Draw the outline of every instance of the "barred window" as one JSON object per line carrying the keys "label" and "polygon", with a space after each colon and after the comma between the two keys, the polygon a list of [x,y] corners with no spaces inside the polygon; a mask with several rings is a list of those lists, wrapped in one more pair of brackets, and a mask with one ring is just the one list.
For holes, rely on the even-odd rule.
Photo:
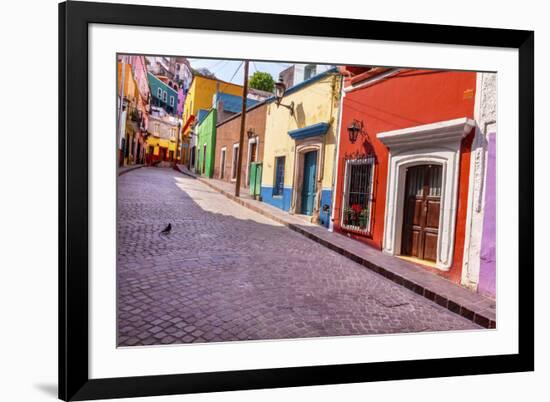
{"label": "barred window", "polygon": [[371,214],[372,204],[372,195],[374,164],[374,158],[367,157],[362,159],[346,160],[344,188],[342,218],[341,223],[343,228],[364,233],[370,233]]}

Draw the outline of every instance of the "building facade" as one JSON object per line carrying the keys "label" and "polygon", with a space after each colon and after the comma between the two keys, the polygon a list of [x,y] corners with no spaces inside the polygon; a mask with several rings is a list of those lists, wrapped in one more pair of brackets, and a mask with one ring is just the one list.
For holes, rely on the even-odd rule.
{"label": "building facade", "polygon": [[182,135],[182,140],[184,144],[184,148],[190,151],[184,155],[183,162],[193,169],[192,156],[197,154],[197,146],[192,144],[193,140],[191,134],[194,130],[194,125],[198,120],[197,115],[199,110],[203,109],[207,111],[212,108],[214,95],[218,92],[224,93],[232,95],[242,96],[243,90],[242,86],[226,82],[212,78],[196,74],[194,75],[185,99],[182,120],[183,124]]}
{"label": "building facade", "polygon": [[216,136],[217,110],[213,107],[199,122],[197,126],[196,156],[195,172],[207,178],[212,178],[214,171],[214,163]]}
{"label": "building facade", "polygon": [[176,115],[178,104],[178,86],[173,83],[170,87],[170,83],[150,73],[148,75],[149,86],[152,98],[151,102],[153,106],[162,107],[169,115]]}
{"label": "building facade", "polygon": [[337,178],[332,217],[334,230],[377,248],[388,254],[411,260],[457,283],[461,281],[468,215],[468,199],[472,144],[476,127],[474,108],[476,97],[476,73],[470,72],[405,69],[369,68],[357,69],[342,69],[345,78],[337,169]]}
{"label": "building facade", "polygon": [[462,275],[462,285],[491,298],[496,298],[496,144],[497,122],[497,75],[493,73],[476,73],[476,90],[474,112],[476,127],[471,149],[468,202]]}
{"label": "building facade", "polygon": [[175,161],[177,150],[177,138],[179,130],[179,120],[175,116],[167,115],[162,108],[152,107],[149,119],[149,127],[146,145],[147,149],[146,154],[146,163],[151,164],[158,162],[171,162]]}
{"label": "building facade", "polygon": [[144,56],[128,56],[128,61],[131,66],[133,75],[137,88],[138,93],[137,95],[136,109],[134,113],[130,115],[130,119],[133,120],[137,128],[132,147],[132,152],[133,156],[131,163],[137,163],[141,164],[145,163],[147,133],[148,125],[148,119],[150,108],[150,103],[151,99],[148,80],[148,73]]}
{"label": "building facade", "polygon": [[288,89],[280,103],[275,101],[268,103],[267,107],[261,196],[263,201],[294,214],[299,214],[311,217],[311,221],[328,227],[331,213],[332,197],[332,190],[334,183],[334,163],[337,141],[341,78],[336,69],[329,69]]}
{"label": "building facade", "polygon": [[135,159],[136,155],[135,143],[140,131],[140,127],[138,123],[138,109],[140,102],[140,95],[139,90],[132,67],[130,56],[121,55],[118,60],[117,67],[117,109],[118,131],[117,137],[118,151],[118,166],[129,165]]}
{"label": "building facade", "polygon": [[[217,124],[216,131],[215,160],[213,177],[230,182],[236,181],[237,173],[237,159],[238,155],[241,124],[241,113],[239,113]],[[241,185],[248,188],[249,182],[250,163],[263,161],[263,154],[264,148],[267,105],[264,101],[255,105],[247,109],[245,121],[245,129],[244,146],[242,155],[241,174]]]}
{"label": "building facade", "polygon": [[290,88],[302,82],[310,79],[317,75],[336,67],[332,65],[318,64],[294,64],[279,73],[279,79],[282,80],[286,87],[286,88]]}

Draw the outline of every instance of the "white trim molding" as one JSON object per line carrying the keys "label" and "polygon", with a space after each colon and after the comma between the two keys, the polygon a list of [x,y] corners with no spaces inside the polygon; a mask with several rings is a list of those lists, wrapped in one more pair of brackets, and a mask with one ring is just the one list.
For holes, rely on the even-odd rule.
{"label": "white trim molding", "polygon": [[225,169],[227,161],[227,146],[223,146],[220,150],[220,169],[219,178],[223,180],[226,176],[225,175]]}
{"label": "white trim molding", "polygon": [[232,159],[231,172],[230,181],[234,182],[235,181],[237,176],[238,170],[236,166],[238,162],[238,155],[239,154],[235,155],[235,149],[237,149],[237,154],[239,151],[239,143],[234,143],[232,149]]}
{"label": "white trim molding", "polygon": [[319,222],[320,201],[322,188],[322,180],[324,168],[324,143],[322,137],[318,136],[301,140],[297,140],[295,148],[294,157],[293,188],[296,190],[292,192],[290,214],[301,214],[301,197],[303,181],[304,157],[306,153],[313,151],[317,151],[316,182],[316,193],[314,201],[314,207],[312,213],[312,222],[317,223]]}
{"label": "white trim molding", "polygon": [[352,92],[356,90],[370,86],[378,82],[396,75],[404,70],[404,68],[395,68],[390,70],[374,76],[358,83],[358,84],[343,88],[343,92],[346,93]]}
{"label": "white trim molding", "polygon": [[249,173],[251,162],[251,148],[252,144],[256,144],[256,151],[254,156],[257,162],[259,154],[259,138],[257,135],[248,139],[247,159],[245,175],[245,187],[249,187]]}
{"label": "white trim molding", "polygon": [[376,137],[389,148],[385,219],[384,226],[383,251],[388,254],[399,255],[401,251],[401,238],[405,190],[406,172],[409,167],[427,164],[439,164],[442,168],[442,189],[436,267],[442,270],[449,270],[452,264],[453,259],[460,160],[460,153],[461,141],[471,130],[475,124],[471,119],[467,117],[380,133]]}
{"label": "white trim molding", "polygon": [[476,91],[474,111],[474,117],[477,124],[471,150],[469,186],[468,195],[467,213],[462,274],[461,281],[462,285],[476,291],[478,286],[480,269],[484,214],[485,192],[485,184],[487,169],[487,135],[496,131],[497,110],[496,106],[497,86],[497,73],[477,72],[476,77]]}

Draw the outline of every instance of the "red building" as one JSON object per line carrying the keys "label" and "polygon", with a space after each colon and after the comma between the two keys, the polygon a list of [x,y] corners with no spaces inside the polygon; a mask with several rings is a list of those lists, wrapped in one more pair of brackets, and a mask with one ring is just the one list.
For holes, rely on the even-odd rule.
{"label": "red building", "polygon": [[408,259],[444,276],[455,282],[460,282],[466,229],[471,144],[475,133],[474,112],[476,85],[476,72],[350,67],[341,69],[344,76],[341,123],[333,214],[333,226],[335,231],[346,234],[386,253]]}

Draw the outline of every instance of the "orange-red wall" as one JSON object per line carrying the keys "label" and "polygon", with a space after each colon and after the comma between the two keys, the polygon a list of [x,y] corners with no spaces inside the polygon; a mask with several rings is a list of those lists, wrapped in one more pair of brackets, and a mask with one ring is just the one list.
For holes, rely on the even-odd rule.
{"label": "orange-red wall", "polygon": [[[476,82],[476,72],[417,70],[406,70],[398,74],[363,88],[348,92],[343,99],[338,164],[338,174],[339,178],[335,193],[334,227],[336,231],[347,233],[340,228],[344,170],[346,153],[365,152],[365,142],[369,141],[375,152],[377,161],[374,178],[374,195],[371,237],[352,235],[351,236],[377,248],[382,249],[386,197],[388,149],[376,138],[378,133],[463,117],[473,118]],[[456,282],[460,281],[465,230],[470,160],[470,149],[473,131],[462,141],[461,154],[457,217],[453,266],[447,273],[434,268],[434,271]],[[353,119],[363,121],[368,137],[359,137],[355,144],[350,144],[347,128]]]}

